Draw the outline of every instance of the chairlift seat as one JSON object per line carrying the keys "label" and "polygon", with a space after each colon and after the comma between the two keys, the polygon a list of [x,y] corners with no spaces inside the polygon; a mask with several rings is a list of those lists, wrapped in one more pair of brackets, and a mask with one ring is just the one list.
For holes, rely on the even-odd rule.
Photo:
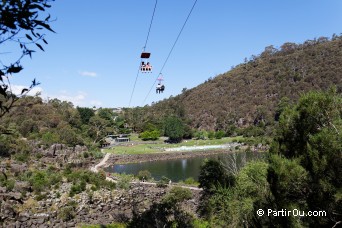
{"label": "chairlift seat", "polygon": [[148,59],[149,58],[151,53],[146,52],[142,52],[141,54],[141,58]]}

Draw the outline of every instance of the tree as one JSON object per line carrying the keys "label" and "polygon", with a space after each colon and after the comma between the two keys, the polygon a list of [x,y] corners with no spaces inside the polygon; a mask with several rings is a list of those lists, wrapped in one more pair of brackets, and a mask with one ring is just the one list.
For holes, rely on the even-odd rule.
{"label": "tree", "polygon": [[232,175],[227,175],[221,162],[214,160],[205,160],[201,167],[200,172],[198,179],[199,183],[200,183],[199,187],[203,189],[200,200],[199,211],[202,215],[210,216],[212,209],[209,204],[210,198],[214,195],[217,188],[222,187],[229,187],[234,185],[235,180]]}
{"label": "tree", "polygon": [[106,136],[107,132],[107,127],[111,126],[110,125],[110,123],[108,120],[104,119],[97,115],[96,115],[92,117],[91,117],[89,121],[90,128],[89,131],[90,136],[93,138],[93,144],[95,144],[104,137]]}
{"label": "tree", "polygon": [[8,112],[16,101],[22,96],[26,95],[31,89],[40,84],[34,79],[29,87],[22,90],[19,96],[13,94],[10,84],[9,76],[16,74],[22,71],[23,67],[20,62],[26,56],[32,57],[32,53],[35,52],[33,46],[37,47],[44,52],[41,41],[47,44],[45,37],[44,30],[48,30],[54,33],[49,24],[51,21],[49,15],[43,17],[42,13],[46,8],[50,8],[50,2],[55,0],[19,0],[17,1],[1,1],[0,6],[0,44],[1,50],[4,50],[3,45],[6,44],[18,44],[20,50],[16,53],[12,51],[12,52],[16,57],[7,62],[2,60],[0,62],[0,118]]}
{"label": "tree", "polygon": [[82,124],[89,124],[89,121],[91,117],[95,115],[93,110],[91,108],[83,107],[77,107],[77,111],[79,112],[81,118]]}
{"label": "tree", "polygon": [[184,133],[184,125],[181,119],[173,116],[174,117],[169,117],[165,120],[165,124],[164,129],[165,136],[169,137],[169,140],[172,142],[179,142],[182,140]]}
{"label": "tree", "polygon": [[[271,148],[271,153],[282,157],[290,161],[282,160],[276,157],[271,157],[268,178],[272,188],[272,191],[280,208],[285,203],[294,205],[298,204],[298,199],[291,197],[291,191],[296,191],[297,197],[301,197],[302,205],[307,205],[307,210],[314,211],[318,211],[322,210],[326,211],[327,216],[321,217],[311,217],[304,220],[309,226],[332,226],[337,222],[342,220],[342,215],[341,211],[342,205],[342,157],[341,153],[342,149],[342,97],[333,90],[326,92],[310,92],[302,96],[297,105],[292,108],[286,108],[280,117],[279,126],[275,140]],[[291,190],[284,191],[284,188],[289,188],[291,185]],[[294,189],[293,184],[299,186]],[[291,223],[288,219],[285,223]],[[286,170],[292,168],[291,172]],[[307,190],[304,186],[307,185]]]}

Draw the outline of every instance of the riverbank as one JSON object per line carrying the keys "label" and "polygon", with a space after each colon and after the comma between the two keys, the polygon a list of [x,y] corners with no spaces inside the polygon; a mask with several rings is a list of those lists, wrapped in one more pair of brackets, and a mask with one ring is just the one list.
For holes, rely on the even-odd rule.
{"label": "riverbank", "polygon": [[199,156],[208,156],[212,155],[217,154],[231,153],[234,149],[236,145],[235,145],[228,149],[227,148],[221,149],[214,149],[206,151],[200,150],[186,151],[164,152],[155,153],[147,154],[125,154],[127,155],[119,154],[111,154],[107,161],[106,162],[106,163],[102,166],[107,167],[114,164],[121,164],[134,163],[165,160],[180,159],[184,159]]}

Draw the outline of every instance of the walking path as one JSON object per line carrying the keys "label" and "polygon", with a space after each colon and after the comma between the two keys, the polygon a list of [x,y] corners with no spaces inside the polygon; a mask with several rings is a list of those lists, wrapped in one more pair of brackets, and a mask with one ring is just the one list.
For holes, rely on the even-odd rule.
{"label": "walking path", "polygon": [[[95,166],[90,168],[91,170],[92,171],[96,173],[98,172],[98,168],[106,164],[106,163],[110,156],[110,153],[106,153],[104,157],[101,162],[96,165]],[[103,151],[101,148],[101,152]]]}
{"label": "walking path", "polygon": [[[106,153],[103,159],[98,164],[93,167],[90,168],[91,171],[96,173],[98,172],[98,168],[105,165],[110,156],[110,153]],[[200,191],[204,190],[202,188],[186,186],[182,185],[170,184],[173,186],[178,186],[183,188],[187,188],[187,189]],[[134,181],[129,182],[132,184],[140,184],[151,185],[155,185],[158,183],[152,182],[146,182]],[[112,178],[107,176],[106,179],[107,181],[111,181],[112,182],[117,183],[117,180],[112,179]],[[101,151],[102,153],[102,148]]]}

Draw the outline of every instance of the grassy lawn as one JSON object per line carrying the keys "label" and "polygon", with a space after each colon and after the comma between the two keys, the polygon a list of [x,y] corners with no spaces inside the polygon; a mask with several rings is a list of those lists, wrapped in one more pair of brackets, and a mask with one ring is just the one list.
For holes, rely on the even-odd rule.
{"label": "grassy lawn", "polygon": [[[185,146],[195,146],[216,145],[220,145],[233,142],[234,141],[238,141],[242,139],[244,137],[240,136],[236,136],[238,137],[228,137],[220,139],[204,140],[184,140],[180,143],[176,144],[169,144],[165,143],[160,140],[155,141],[150,144],[141,144],[125,146],[116,146],[110,149],[104,149],[104,152],[108,153],[123,154],[142,154],[153,153],[164,152],[164,149],[169,148],[175,148]],[[141,141],[141,140],[134,137],[135,141]]]}

